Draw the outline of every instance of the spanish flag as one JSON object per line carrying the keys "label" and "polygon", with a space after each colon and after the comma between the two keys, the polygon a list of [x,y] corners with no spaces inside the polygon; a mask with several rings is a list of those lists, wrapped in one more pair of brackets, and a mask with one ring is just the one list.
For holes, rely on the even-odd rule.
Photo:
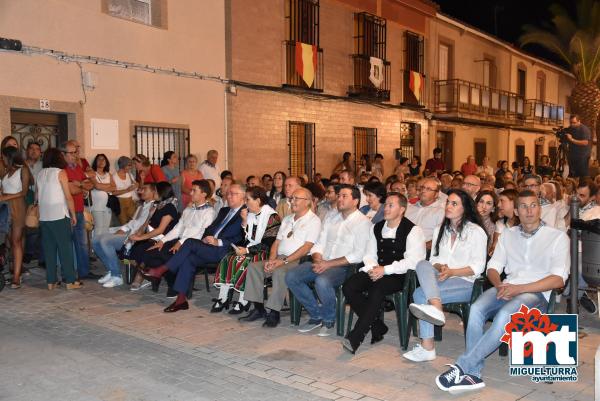
{"label": "spanish flag", "polygon": [[296,71],[303,79],[309,88],[312,87],[314,81],[317,65],[317,46],[298,42],[295,43],[295,65]]}
{"label": "spanish flag", "polygon": [[418,102],[420,102],[422,94],[423,86],[423,79],[422,75],[418,72],[410,70],[412,71],[408,72],[410,73],[409,82],[409,87]]}

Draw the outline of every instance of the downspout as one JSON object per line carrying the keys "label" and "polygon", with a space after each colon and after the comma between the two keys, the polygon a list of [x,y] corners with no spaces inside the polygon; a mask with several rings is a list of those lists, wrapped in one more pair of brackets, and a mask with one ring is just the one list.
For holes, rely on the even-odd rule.
{"label": "downspout", "polygon": [[227,98],[228,92],[228,88],[226,85],[224,92],[224,151],[225,165],[225,169],[229,170],[228,144],[228,96]]}

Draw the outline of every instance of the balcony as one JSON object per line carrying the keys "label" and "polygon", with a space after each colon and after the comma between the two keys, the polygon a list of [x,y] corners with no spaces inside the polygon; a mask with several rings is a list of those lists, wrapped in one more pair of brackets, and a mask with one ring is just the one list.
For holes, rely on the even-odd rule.
{"label": "balcony", "polygon": [[526,121],[536,124],[559,126],[563,125],[564,121],[564,107],[562,106],[534,99],[529,99],[526,101],[525,116]]}
{"label": "balcony", "polygon": [[[426,77],[422,74],[420,75],[421,79],[420,88],[418,91],[416,87],[414,93],[410,86],[410,71],[406,70],[401,71],[403,78],[403,86],[402,99],[401,104],[404,106],[419,108],[424,108],[426,104],[425,98],[427,83]],[[416,91],[419,95],[415,94]]]}
{"label": "balcony", "polygon": [[383,60],[383,71],[381,72],[383,80],[379,88],[374,85],[369,78],[371,68],[370,57],[365,55],[355,54],[351,56],[353,65],[354,77],[354,84],[349,87],[348,94],[351,97],[355,97],[380,101],[390,101],[391,66],[390,62]]}
{"label": "balcony", "polygon": [[319,48],[317,50],[317,64],[313,83],[310,87],[306,84],[302,77],[296,70],[296,41],[285,41],[283,44],[284,49],[283,72],[283,79],[284,77],[283,87],[296,88],[319,92],[323,92],[324,82],[323,51],[323,49]]}
{"label": "balcony", "polygon": [[493,122],[493,123],[522,125],[525,121],[525,99],[515,93],[488,87],[471,82],[457,79],[450,80],[439,80],[434,82],[434,112],[443,115],[456,118]]}

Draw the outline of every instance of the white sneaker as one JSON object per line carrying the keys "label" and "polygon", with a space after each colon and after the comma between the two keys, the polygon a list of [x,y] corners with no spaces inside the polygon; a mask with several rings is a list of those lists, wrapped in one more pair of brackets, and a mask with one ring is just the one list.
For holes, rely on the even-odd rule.
{"label": "white sneaker", "polygon": [[130,291],[136,292],[142,290],[151,286],[151,282],[147,280],[144,280],[140,285],[136,287],[132,285],[130,288]]}
{"label": "white sneaker", "polygon": [[409,305],[410,312],[418,319],[424,320],[434,325],[441,326],[445,324],[445,317],[444,313],[435,307],[429,304],[425,305],[417,304],[413,303]]}
{"label": "white sneaker", "polygon": [[123,280],[121,277],[115,276],[116,277],[111,277],[109,281],[106,282],[103,286],[103,287],[107,288],[111,288],[122,285],[123,284]]}
{"label": "white sneaker", "polygon": [[403,357],[414,362],[420,362],[431,361],[436,358],[436,354],[435,349],[431,350],[427,350],[422,347],[421,344],[415,344],[412,350],[403,354]]}
{"label": "white sneaker", "polygon": [[107,273],[101,278],[98,281],[99,284],[104,284],[110,280],[111,276],[111,272],[110,271]]}

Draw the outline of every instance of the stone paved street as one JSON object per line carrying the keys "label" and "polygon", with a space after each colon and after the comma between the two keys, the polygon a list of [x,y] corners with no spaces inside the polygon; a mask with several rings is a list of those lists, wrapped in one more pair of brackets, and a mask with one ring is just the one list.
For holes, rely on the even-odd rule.
{"label": "stone paved street", "polygon": [[242,324],[226,313],[209,314],[210,299],[217,291],[196,290],[190,310],[166,315],[161,311],[170,301],[164,297],[164,290],[157,294],[148,290],[132,294],[127,288],[105,289],[88,280],[83,290],[68,292],[63,289],[50,292],[45,289],[44,270],[32,269],[21,291],[6,289],[0,292],[0,389],[0,400],[32,401],[37,400],[273,400],[428,400],[432,399],[549,401],[556,400],[590,401],[594,398],[593,357],[600,340],[600,331],[585,324],[598,317],[584,316],[582,320],[586,336],[579,341],[579,382],[566,384],[535,384],[526,379],[508,377],[508,360],[495,354],[488,358],[484,374],[487,387],[484,391],[463,396],[451,397],[439,391],[433,381],[435,376],[464,349],[462,330],[457,317],[452,315],[443,331],[444,339],[438,350],[438,358],[432,363],[414,364],[402,359],[393,313],[388,313],[385,317],[391,332],[378,346],[370,346],[368,339],[354,358],[341,350],[338,337],[323,338],[298,333],[289,323],[289,314],[283,313],[280,328],[265,330],[258,323]]}

